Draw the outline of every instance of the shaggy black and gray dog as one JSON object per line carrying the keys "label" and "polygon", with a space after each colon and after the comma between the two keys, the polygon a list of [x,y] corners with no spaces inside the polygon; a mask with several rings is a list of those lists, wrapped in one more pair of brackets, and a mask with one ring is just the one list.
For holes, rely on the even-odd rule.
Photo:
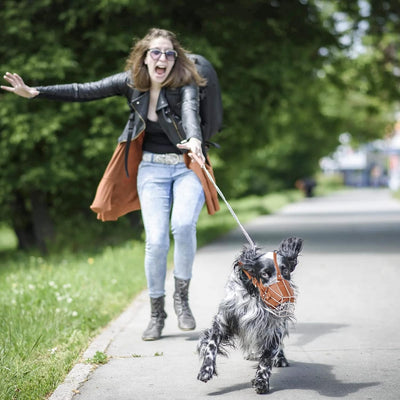
{"label": "shaggy black and gray dog", "polygon": [[[283,367],[289,365],[283,352],[282,343],[283,339],[288,333],[288,323],[293,317],[293,313],[278,314],[262,300],[259,289],[255,285],[256,280],[265,287],[275,280],[277,273],[271,253],[263,253],[259,247],[249,246],[244,248],[242,252],[234,262],[233,270],[226,287],[226,296],[219,305],[218,313],[213,319],[211,328],[202,332],[199,340],[197,349],[202,361],[201,367],[197,378],[201,381],[207,382],[216,374],[216,354],[226,355],[226,347],[235,347],[236,339],[245,353],[256,355],[259,361],[255,377],[252,382],[257,394],[269,393],[269,381],[273,365]],[[303,242],[301,238],[291,237],[282,241],[276,253],[276,260],[283,278],[291,283],[291,275],[297,264],[297,259],[302,247]]]}

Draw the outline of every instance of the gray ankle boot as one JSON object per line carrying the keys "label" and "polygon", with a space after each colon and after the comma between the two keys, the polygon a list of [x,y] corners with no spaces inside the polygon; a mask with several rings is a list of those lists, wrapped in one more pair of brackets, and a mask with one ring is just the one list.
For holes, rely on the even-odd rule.
{"label": "gray ankle boot", "polygon": [[142,336],[142,340],[147,341],[151,341],[159,339],[161,337],[161,333],[164,326],[164,321],[167,315],[164,309],[164,296],[157,298],[150,298],[151,306],[151,318],[149,323],[147,327]]}
{"label": "gray ankle boot", "polygon": [[174,307],[176,314],[178,318],[178,326],[180,329],[185,331],[194,330],[196,326],[195,320],[189,306],[188,299],[188,292],[190,280],[185,280],[179,279],[175,277],[175,291],[173,296],[174,302]]}

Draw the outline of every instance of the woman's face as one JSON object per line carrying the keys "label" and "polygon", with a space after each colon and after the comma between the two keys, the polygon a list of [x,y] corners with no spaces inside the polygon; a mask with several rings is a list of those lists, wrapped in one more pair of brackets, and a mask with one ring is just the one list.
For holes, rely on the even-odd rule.
{"label": "woman's face", "polygon": [[176,55],[174,58],[174,52],[175,54],[171,40],[161,37],[159,37],[154,39],[150,42],[149,49],[146,54],[144,62],[147,66],[149,75],[151,80],[152,87],[159,87],[166,80],[170,73],[175,63]]}

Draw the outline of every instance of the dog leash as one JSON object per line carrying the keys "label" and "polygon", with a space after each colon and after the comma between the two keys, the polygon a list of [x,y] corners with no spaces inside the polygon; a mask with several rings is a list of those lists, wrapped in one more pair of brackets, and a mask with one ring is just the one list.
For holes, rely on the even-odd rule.
{"label": "dog leash", "polygon": [[254,242],[241,223],[235,212],[226,199],[224,195],[220,189],[215,182],[213,178],[206,168],[205,164],[197,155],[193,153],[189,153],[190,157],[198,163],[205,173],[210,181],[213,185],[222,199],[225,203],[228,209],[239,226],[242,231],[242,232],[249,243],[254,249],[256,246]]}
{"label": "dog leash", "polygon": [[[266,305],[269,312],[277,317],[284,317],[294,319],[293,313],[293,309],[295,301],[295,293],[289,282],[286,281],[282,276],[277,260],[277,253],[273,252],[273,259],[277,273],[277,281],[271,285],[266,287],[258,280],[250,275],[244,268],[243,271],[255,287],[258,288],[261,298]],[[255,244],[239,220],[236,214],[215,182],[213,178],[206,168],[205,164],[195,153],[189,153],[190,157],[198,163],[204,171],[210,181],[214,186],[226,205],[253,249],[255,249]]]}

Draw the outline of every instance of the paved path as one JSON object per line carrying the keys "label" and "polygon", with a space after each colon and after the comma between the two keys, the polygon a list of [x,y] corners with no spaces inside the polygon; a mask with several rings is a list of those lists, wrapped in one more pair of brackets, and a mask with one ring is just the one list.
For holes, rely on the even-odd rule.
{"label": "paved path", "polygon": [[[303,255],[294,275],[300,294],[296,310],[297,321],[286,343],[286,353],[292,367],[273,370],[269,399],[310,400],[328,398],[395,400],[400,399],[400,304],[397,280],[400,269],[400,202],[391,199],[388,190],[359,189],[336,193],[325,198],[312,198],[290,205],[275,215],[261,217],[245,225],[251,237],[267,251],[276,248],[281,240],[290,235],[297,235],[305,240]],[[83,358],[92,357],[96,350],[105,351],[110,357],[109,362],[90,372],[87,364],[78,364],[50,400],[136,400],[253,399],[257,397],[250,384],[257,363],[244,360],[239,350],[232,350],[229,358],[220,357],[218,361],[218,376],[206,384],[195,380],[200,363],[195,350],[200,330],[207,328],[224,293],[224,285],[233,261],[245,240],[238,229],[220,240],[199,250],[195,264],[191,292],[191,305],[199,326],[196,331],[186,333],[178,331],[172,306],[173,278],[169,276],[167,284],[167,318],[162,340],[144,343],[139,337],[148,323],[149,308],[147,294],[143,292],[124,313],[91,344]],[[79,393],[72,395],[73,390],[78,388]]]}

